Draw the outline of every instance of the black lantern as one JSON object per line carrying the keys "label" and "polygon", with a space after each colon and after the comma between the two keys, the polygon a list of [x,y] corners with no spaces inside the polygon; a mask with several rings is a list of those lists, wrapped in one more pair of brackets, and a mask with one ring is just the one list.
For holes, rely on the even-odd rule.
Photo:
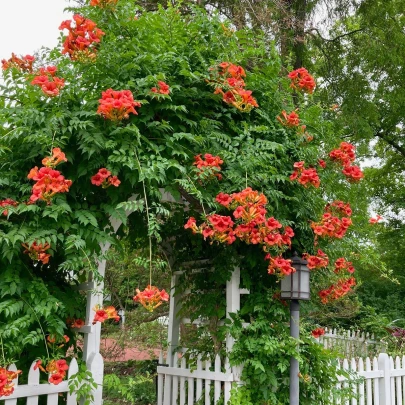
{"label": "black lantern", "polygon": [[307,266],[307,261],[299,257],[296,251],[290,261],[293,268],[294,267],[296,271],[288,276],[285,276],[281,281],[281,298],[289,300],[310,300],[310,272]]}

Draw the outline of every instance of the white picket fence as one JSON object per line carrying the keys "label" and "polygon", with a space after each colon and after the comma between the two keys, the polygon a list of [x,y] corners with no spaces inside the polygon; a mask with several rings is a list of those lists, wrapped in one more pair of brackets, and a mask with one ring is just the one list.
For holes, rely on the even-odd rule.
{"label": "white picket fence", "polygon": [[348,405],[405,405],[405,356],[401,358],[397,357],[394,359],[385,353],[381,353],[378,357],[362,359],[351,359],[349,362],[346,358],[340,363],[343,369],[353,373],[353,376],[364,377],[361,379],[348,381],[342,377],[336,387],[339,391],[344,387],[350,387],[355,398],[342,402],[338,394],[333,399],[333,404]]}
{"label": "white picket fence", "polygon": [[213,364],[208,360],[202,360],[201,356],[187,362],[186,357],[182,356],[178,356],[173,360],[174,367],[163,366],[163,354],[161,353],[159,359],[160,364],[157,369],[158,375],[158,391],[157,405],[193,405],[200,401],[207,405],[215,405],[223,394],[225,404],[229,402],[232,382],[239,380],[238,376],[233,373],[228,361],[226,360],[222,371],[220,356],[217,355]]}
{"label": "white picket fence", "polygon": [[[14,391],[10,396],[4,397],[0,397],[0,400],[4,400],[4,405],[17,405],[17,399],[26,398],[26,405],[38,405],[39,395],[47,395],[47,405],[57,405],[58,403],[60,393],[67,393],[67,399],[64,405],[77,405],[76,393],[69,394],[68,381],[66,380],[78,372],[78,365],[76,359],[73,359],[70,363],[67,378],[57,385],[46,383],[40,384],[40,371],[38,368],[34,371],[34,366],[36,362],[33,362],[28,373],[28,380],[27,384],[19,385],[18,382],[18,377],[13,381],[14,385]],[[18,371],[14,363],[7,368],[11,371]]]}
{"label": "white picket fence", "polygon": [[380,340],[376,340],[374,334],[371,334],[360,331],[350,330],[340,330],[328,328],[325,328],[325,335],[321,336],[318,340],[325,348],[338,350],[343,358],[352,358],[374,356],[386,352],[386,343]]}

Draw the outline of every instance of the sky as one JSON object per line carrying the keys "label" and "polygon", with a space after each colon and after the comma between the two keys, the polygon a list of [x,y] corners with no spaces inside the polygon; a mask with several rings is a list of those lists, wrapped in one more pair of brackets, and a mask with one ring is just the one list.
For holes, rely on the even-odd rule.
{"label": "sky", "polygon": [[9,59],[12,52],[21,55],[32,54],[42,46],[49,47],[53,47],[57,45],[60,31],[57,29],[62,21],[70,18],[71,13],[63,13],[63,9],[69,5],[68,0],[0,0],[0,59]]}

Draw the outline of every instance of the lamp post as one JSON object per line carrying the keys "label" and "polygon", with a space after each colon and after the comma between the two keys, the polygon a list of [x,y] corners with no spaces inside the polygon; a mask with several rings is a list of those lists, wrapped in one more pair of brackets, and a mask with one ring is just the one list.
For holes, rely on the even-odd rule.
{"label": "lamp post", "polygon": [[[299,300],[310,300],[310,275],[306,260],[299,258],[297,252],[294,252],[291,262],[292,267],[294,267],[296,271],[288,276],[284,277],[281,281],[281,298],[285,300],[290,300],[290,335],[297,340],[299,337],[299,311],[300,309]],[[290,363],[290,405],[299,405],[299,364],[297,359],[291,356]]]}

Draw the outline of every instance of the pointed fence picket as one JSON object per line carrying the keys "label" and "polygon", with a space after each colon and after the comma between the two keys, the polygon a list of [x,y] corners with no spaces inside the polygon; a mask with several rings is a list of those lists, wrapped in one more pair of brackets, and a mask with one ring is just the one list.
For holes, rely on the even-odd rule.
{"label": "pointed fence picket", "polygon": [[[17,399],[26,398],[26,405],[38,405],[39,395],[47,395],[47,405],[58,405],[59,393],[67,393],[66,405],[76,405],[77,402],[75,393],[70,394],[67,380],[74,374],[78,373],[78,365],[76,359],[73,359],[70,363],[67,379],[59,384],[55,385],[47,383],[40,383],[40,374],[39,369],[34,370],[34,366],[36,362],[33,362],[28,373],[27,384],[19,385],[18,377],[13,381],[14,385],[14,392],[9,396],[0,399],[0,400],[4,400],[4,405],[17,405]],[[18,371],[14,363],[7,368],[11,371]]]}

